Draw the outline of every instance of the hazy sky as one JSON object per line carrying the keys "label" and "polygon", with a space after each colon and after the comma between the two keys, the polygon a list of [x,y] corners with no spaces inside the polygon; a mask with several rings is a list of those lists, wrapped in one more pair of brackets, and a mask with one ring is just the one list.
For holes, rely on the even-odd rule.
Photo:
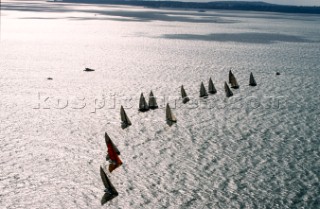
{"label": "hazy sky", "polygon": [[[317,5],[315,6],[320,6],[320,0],[244,0],[247,1],[262,1],[270,3],[278,4],[293,5],[305,5],[312,6]],[[214,0],[180,0],[183,1],[199,2],[203,2],[216,1]],[[227,0],[217,0],[220,1],[229,1]],[[242,0],[232,0],[235,1],[244,1]]]}

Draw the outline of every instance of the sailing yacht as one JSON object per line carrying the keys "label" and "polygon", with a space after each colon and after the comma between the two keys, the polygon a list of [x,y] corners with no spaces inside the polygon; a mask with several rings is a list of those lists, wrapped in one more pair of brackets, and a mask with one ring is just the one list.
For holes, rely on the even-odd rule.
{"label": "sailing yacht", "polygon": [[101,200],[101,205],[103,205],[114,198],[118,196],[118,193],[107,176],[102,167],[100,165],[100,175],[105,188],[104,190],[105,194],[103,196]]}
{"label": "sailing yacht", "polygon": [[152,109],[157,109],[158,107],[156,100],[156,96],[155,98],[154,95],[152,91],[151,91],[149,95],[149,108]]}
{"label": "sailing yacht", "polygon": [[207,97],[208,95],[208,94],[204,86],[203,82],[201,82],[200,89],[200,97]]}
{"label": "sailing yacht", "polygon": [[256,86],[257,84],[251,71],[250,75],[249,84],[251,86]]}
{"label": "sailing yacht", "polygon": [[172,122],[177,122],[177,120],[175,116],[174,116],[168,103],[167,102],[166,111],[166,120]]}
{"label": "sailing yacht", "polygon": [[[111,144],[113,148],[118,155],[120,155],[120,151],[118,149],[114,144],[111,139],[105,131],[105,141],[108,148],[109,143],[110,144]],[[107,152],[106,160],[109,161],[110,159],[109,155]]]}
{"label": "sailing yacht", "polygon": [[124,106],[121,106],[120,111],[121,120],[123,125],[128,126],[132,125],[132,124],[127,115],[123,107]]}
{"label": "sailing yacht", "polygon": [[231,74],[230,81],[231,88],[238,89],[239,87],[239,86],[235,77],[234,74]]}
{"label": "sailing yacht", "polygon": [[142,92],[141,94],[139,104],[139,111],[144,112],[144,111],[148,111],[149,109],[149,107],[147,103],[143,94]]}
{"label": "sailing yacht", "polygon": [[211,78],[210,77],[209,82],[208,90],[210,94],[216,94],[217,92],[216,88],[215,87]]}
{"label": "sailing yacht", "polygon": [[181,90],[182,102],[185,103],[186,103],[190,100],[187,95],[183,85],[181,86]]}
{"label": "sailing yacht", "polygon": [[228,85],[226,81],[224,85],[226,96],[229,97],[233,96],[233,94]]}

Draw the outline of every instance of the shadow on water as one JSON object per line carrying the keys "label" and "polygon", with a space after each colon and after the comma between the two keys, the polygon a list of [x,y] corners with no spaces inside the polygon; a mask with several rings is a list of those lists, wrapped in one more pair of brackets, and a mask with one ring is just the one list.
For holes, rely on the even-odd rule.
{"label": "shadow on water", "polygon": [[[317,21],[319,16],[306,14],[302,15],[297,15],[278,13],[267,14],[266,12],[256,12],[232,11],[214,10],[207,12],[201,12],[191,9],[186,10],[181,8],[173,10],[162,8],[152,8],[146,9],[142,7],[132,6],[116,5],[101,3],[97,4],[97,2],[89,1],[83,1],[80,3],[75,3],[71,2],[67,3],[38,1],[22,1],[11,0],[2,3],[2,11],[17,11],[33,12],[46,13],[66,13],[79,12],[86,13],[93,16],[77,17],[65,17],[49,18],[52,19],[87,20],[105,20],[135,22],[148,22],[155,21],[178,22],[203,23],[212,23],[223,24],[238,23],[242,22],[244,18],[281,19],[285,19],[307,21]],[[33,16],[35,17],[21,18],[22,19],[46,19],[41,16]],[[96,6],[96,8],[92,10],[92,6]]]}
{"label": "shadow on water", "polygon": [[218,17],[206,16],[201,16],[193,15],[183,16],[187,14],[183,14],[179,13],[179,14],[172,12],[148,11],[112,11],[108,12],[100,12],[101,15],[115,16],[127,18],[132,18],[136,21],[146,22],[151,21],[159,21],[176,22],[180,22],[201,23],[236,23],[240,21],[231,20]]}
{"label": "shadow on water", "polygon": [[[104,7],[93,9],[89,8],[82,4],[75,4],[67,3],[69,4],[49,3],[44,2],[42,3],[25,3],[19,2],[15,3],[11,3],[5,2],[2,7],[2,10],[13,11],[17,11],[47,13],[63,13],[80,12],[90,14],[93,16],[77,17],[61,17],[56,19],[86,20],[105,20],[126,21],[147,22],[156,21],[179,22],[202,23],[239,23],[239,20],[234,20],[230,18],[223,18],[213,14],[201,14],[198,12],[192,10],[187,11],[171,10],[147,10],[141,7],[139,10],[133,10],[132,8],[138,9],[135,7],[130,8],[126,7],[120,7],[122,6],[115,7],[112,5],[104,5]],[[44,19],[43,17],[37,16],[32,17],[28,17],[28,19]],[[26,19],[25,17],[20,19]]]}
{"label": "shadow on water", "polygon": [[[278,13],[272,13],[272,14],[264,12],[251,12],[237,11],[209,10],[209,12],[201,12],[191,9],[186,10],[179,8],[174,10],[163,8],[149,8],[149,10],[142,7],[132,6],[116,5],[101,3],[98,4],[91,1],[83,1],[80,3],[75,3],[71,2],[67,3],[38,1],[33,2],[29,1],[24,2],[12,0],[12,1],[2,2],[2,10],[31,12],[52,13],[61,13],[82,12],[94,15],[91,17],[87,17],[71,18],[67,17],[63,18],[56,18],[59,19],[86,20],[104,20],[127,21],[147,22],[152,21],[188,22],[195,23],[237,23],[242,22],[243,18],[282,19],[309,21],[317,21],[318,16],[309,14],[297,15]],[[29,19],[43,19],[43,17],[33,17]],[[96,9],[92,9],[92,5],[97,5]]]}
{"label": "shadow on water", "polygon": [[285,34],[265,33],[219,33],[215,34],[207,34],[203,35],[195,34],[165,34],[160,37],[161,38],[169,39],[192,40],[206,41],[229,42],[236,42],[257,44],[269,44],[277,42],[288,42],[307,43],[316,42],[307,39],[303,37]]}

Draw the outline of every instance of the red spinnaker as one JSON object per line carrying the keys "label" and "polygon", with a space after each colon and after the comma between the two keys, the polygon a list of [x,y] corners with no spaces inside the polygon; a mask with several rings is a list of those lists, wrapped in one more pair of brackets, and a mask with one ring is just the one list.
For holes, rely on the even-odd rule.
{"label": "red spinnaker", "polygon": [[108,143],[107,146],[108,150],[108,154],[111,161],[111,164],[109,166],[109,171],[111,172],[121,165],[122,165],[122,161],[121,161],[112,144],[113,143]]}

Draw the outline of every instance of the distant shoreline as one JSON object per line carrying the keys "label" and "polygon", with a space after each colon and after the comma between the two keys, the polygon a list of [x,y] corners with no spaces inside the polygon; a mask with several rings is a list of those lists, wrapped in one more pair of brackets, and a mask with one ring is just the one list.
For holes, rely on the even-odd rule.
{"label": "distant shoreline", "polygon": [[233,1],[199,2],[191,2],[169,1],[152,1],[132,0],[134,1],[126,0],[61,0],[56,0],[57,2],[72,3],[102,4],[121,5],[140,6],[154,8],[170,8],[193,9],[197,9],[201,12],[205,12],[205,10],[230,10],[251,11],[272,12],[291,13],[314,14],[320,14],[320,7],[316,6],[297,6],[283,5],[271,4],[263,2],[237,2]]}

